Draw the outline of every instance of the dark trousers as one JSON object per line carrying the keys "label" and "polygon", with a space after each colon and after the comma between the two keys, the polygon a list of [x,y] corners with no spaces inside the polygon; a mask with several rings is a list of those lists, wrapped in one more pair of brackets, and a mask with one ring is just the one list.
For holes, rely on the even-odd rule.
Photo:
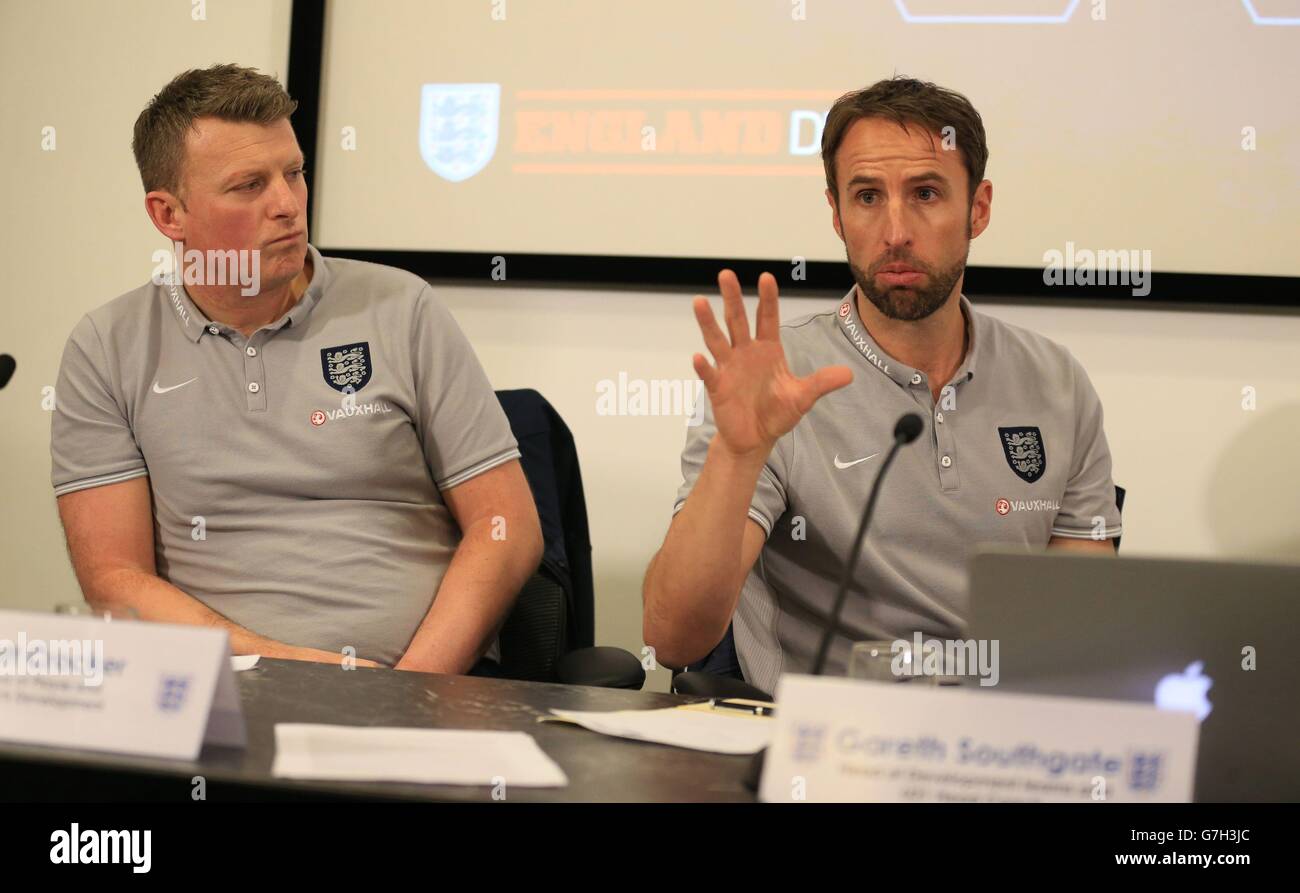
{"label": "dark trousers", "polygon": [[705,658],[688,666],[686,670],[708,673],[714,675],[728,677],[744,681],[744,677],[735,648],[733,630],[730,624],[722,640]]}
{"label": "dark trousers", "polygon": [[469,671],[467,675],[474,676],[494,678],[501,678],[500,666],[497,662],[485,657],[478,660],[474,666]]}

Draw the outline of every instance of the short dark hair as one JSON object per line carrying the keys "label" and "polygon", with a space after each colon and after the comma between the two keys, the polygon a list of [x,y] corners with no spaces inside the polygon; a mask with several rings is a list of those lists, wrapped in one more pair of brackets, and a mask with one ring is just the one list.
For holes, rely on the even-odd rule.
{"label": "short dark hair", "polygon": [[961,152],[969,179],[969,201],[984,178],[988,152],[982,119],[970,102],[960,93],[916,79],[897,76],[879,81],[864,89],[847,93],[836,100],[828,113],[822,136],[822,155],[827,185],[837,205],[838,195],[835,164],[837,152],[849,127],[857,120],[874,117],[887,118],[904,127],[911,122],[924,126],[928,132],[944,134],[944,128],[952,127],[957,149]]}
{"label": "short dark hair", "polygon": [[290,116],[297,106],[277,80],[254,69],[221,63],[210,68],[188,70],[177,76],[152,98],[135,122],[132,148],[145,191],[166,190],[178,195],[185,154],[185,135],[199,118],[211,117],[234,122],[252,122],[267,126]]}

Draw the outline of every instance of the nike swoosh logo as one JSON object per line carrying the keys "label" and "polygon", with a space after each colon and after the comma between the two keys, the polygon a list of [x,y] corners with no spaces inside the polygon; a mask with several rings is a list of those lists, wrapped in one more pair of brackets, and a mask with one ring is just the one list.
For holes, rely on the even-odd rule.
{"label": "nike swoosh logo", "polygon": [[158,394],[163,394],[182,387],[197,380],[197,378],[193,378],[189,380],[176,385],[164,388],[160,387],[157,381],[154,382],[152,388],[153,393]]}
{"label": "nike swoosh logo", "polygon": [[834,459],[834,464],[837,469],[846,469],[879,455],[878,453],[849,462],[841,462],[837,454]]}

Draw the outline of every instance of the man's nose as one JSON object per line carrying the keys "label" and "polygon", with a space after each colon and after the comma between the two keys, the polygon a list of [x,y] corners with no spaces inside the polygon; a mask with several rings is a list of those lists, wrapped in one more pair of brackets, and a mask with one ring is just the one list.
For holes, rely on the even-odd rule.
{"label": "man's nose", "polygon": [[911,226],[905,201],[897,200],[890,201],[887,211],[886,223],[884,235],[885,243],[891,248],[910,245],[911,239]]}
{"label": "man's nose", "polygon": [[282,177],[277,180],[273,189],[271,208],[272,215],[278,217],[296,217],[299,212],[299,206],[296,195],[287,180]]}

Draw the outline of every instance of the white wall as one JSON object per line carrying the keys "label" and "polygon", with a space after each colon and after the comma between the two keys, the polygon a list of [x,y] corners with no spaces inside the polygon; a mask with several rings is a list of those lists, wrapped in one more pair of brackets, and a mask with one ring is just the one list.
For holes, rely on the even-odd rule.
{"label": "white wall", "polygon": [[[122,3],[64,0],[37,3],[6,0],[0,4],[0,108],[4,108],[4,126],[0,128],[0,176],[4,177],[4,213],[0,217],[0,256],[6,284],[0,294],[0,352],[15,356],[18,366],[14,379],[0,393],[0,473],[3,477],[3,511],[0,515],[0,606],[40,609],[81,598],[63,544],[49,480],[49,413],[41,409],[41,389],[54,384],[64,342],[80,315],[149,279],[153,251],[167,244],[145,216],[142,185],[130,149],[133,123],[150,98],[179,72],[229,61],[283,76],[288,67],[289,0],[224,0],[206,3],[206,20],[196,21],[186,0],[132,0]],[[55,151],[42,151],[42,128],[55,127]]]}
{"label": "white wall", "polygon": [[[0,91],[8,125],[0,130],[7,210],[0,225],[0,255],[9,282],[0,299],[0,350],[18,357],[18,374],[0,396],[4,511],[0,515],[0,606],[40,609],[80,598],[65,553],[49,484],[49,414],[41,410],[41,388],[54,382],[63,342],[79,315],[146,280],[160,239],[144,216],[139,182],[129,150],[131,124],[151,95],[182,69],[231,60],[282,75],[287,66],[288,2],[208,3],[208,22],[192,22],[188,4],[153,0],[129,7],[85,2],[0,5]],[[1158,555],[1300,557],[1300,315],[999,304],[976,300],[979,308],[1066,344],[1084,362],[1103,401],[1117,481],[1126,487],[1124,552]],[[497,388],[533,387],[545,394],[568,421],[578,442],[592,527],[597,595],[597,639],[640,653],[640,576],[666,529],[679,476],[678,457],[685,431],[683,418],[597,416],[596,382],[619,377],[656,379],[693,378],[689,357],[701,347],[689,305],[690,293],[524,288],[501,283],[490,286],[439,286],[438,293],[464,327]],[[833,300],[786,298],[783,316],[798,315],[833,304]],[[58,127],[56,152],[40,152],[40,130],[49,123]],[[1255,389],[1256,409],[1241,408],[1246,386]],[[1226,306],[1250,296],[1224,294]],[[650,686],[666,687],[662,671]]]}

